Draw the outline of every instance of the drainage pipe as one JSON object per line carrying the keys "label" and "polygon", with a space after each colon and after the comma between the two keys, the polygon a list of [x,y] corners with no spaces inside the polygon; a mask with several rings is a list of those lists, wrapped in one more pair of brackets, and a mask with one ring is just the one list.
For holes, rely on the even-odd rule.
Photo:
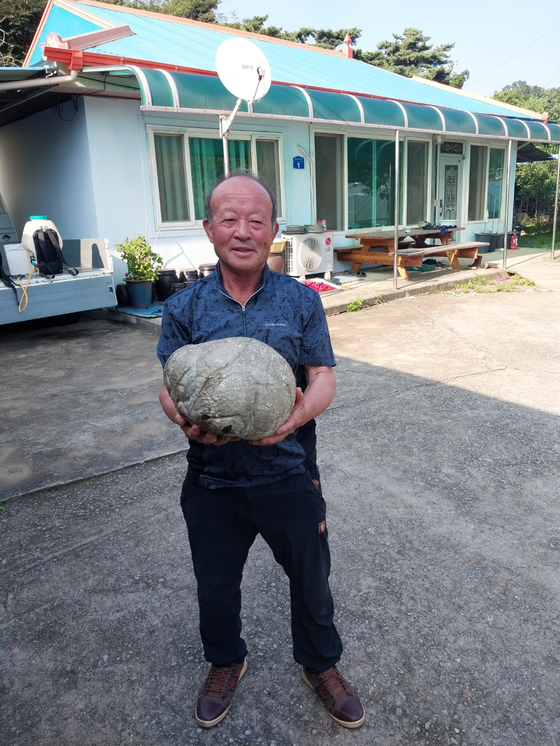
{"label": "drainage pipe", "polygon": [[297,147],[302,154],[309,160],[310,164],[310,182],[311,202],[311,206],[312,222],[315,223],[317,219],[317,211],[315,193],[315,166],[313,157],[297,142]]}
{"label": "drainage pipe", "polygon": [[68,83],[75,81],[78,76],[78,70],[72,70],[70,74],[61,76],[52,76],[48,78],[26,80],[18,81],[0,82],[0,91],[15,90],[44,87],[57,86],[61,84]]}

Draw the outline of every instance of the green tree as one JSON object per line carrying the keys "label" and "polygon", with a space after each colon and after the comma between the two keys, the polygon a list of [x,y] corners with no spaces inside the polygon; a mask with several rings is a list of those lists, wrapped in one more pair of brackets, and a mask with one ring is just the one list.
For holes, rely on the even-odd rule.
{"label": "green tree", "polygon": [[290,32],[274,26],[265,26],[268,16],[254,16],[240,21],[235,18],[229,22],[225,18],[223,24],[230,27],[277,38],[298,42],[303,44],[312,43],[319,47],[333,49],[343,43],[347,32],[354,43],[359,37],[362,30],[355,28],[335,30],[329,29],[317,29],[309,27],[303,27],[296,31]]}
{"label": "green tree", "polygon": [[202,22],[211,23],[216,22],[216,16],[215,12],[220,0],[167,0],[161,4],[161,12],[166,14],[173,15]]}
{"label": "green tree", "polygon": [[[549,216],[553,210],[556,180],[557,160],[518,164],[516,170],[515,205],[517,212],[524,212],[535,218],[538,224],[542,216]],[[493,98],[507,103],[541,113],[547,112],[549,120],[560,120],[560,88],[552,88],[546,89],[542,87],[529,85],[526,81],[516,81],[494,94]],[[558,147],[545,144],[539,144],[539,148],[549,153],[558,153]]]}
{"label": "green tree", "polygon": [[46,4],[46,0],[2,0],[0,7],[0,66],[21,66],[30,45]]}
{"label": "green tree", "polygon": [[454,63],[450,58],[449,53],[455,46],[451,43],[441,45],[435,48],[429,44],[430,38],[424,35],[419,29],[411,28],[406,28],[402,35],[393,34],[393,41],[383,41],[378,44],[376,50],[372,52],[365,52],[358,48],[355,52],[356,58],[373,65],[408,77],[417,76],[456,87],[461,88],[469,76],[469,71],[465,70],[459,73],[454,70]]}
{"label": "green tree", "polygon": [[505,86],[501,91],[495,92],[493,98],[517,106],[535,111],[541,113],[547,112],[549,119],[556,121],[560,119],[560,88],[554,88],[546,89],[539,86],[532,86],[523,81],[517,81],[512,84]]}
{"label": "green tree", "polygon": [[216,23],[216,10],[219,4],[220,0],[103,0],[106,2],[117,5],[186,18],[203,22],[212,23]]}

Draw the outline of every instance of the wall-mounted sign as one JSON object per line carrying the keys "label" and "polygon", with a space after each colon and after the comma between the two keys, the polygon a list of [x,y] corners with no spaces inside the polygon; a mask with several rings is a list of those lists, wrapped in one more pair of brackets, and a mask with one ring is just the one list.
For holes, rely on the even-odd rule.
{"label": "wall-mounted sign", "polygon": [[296,169],[304,169],[305,162],[303,157],[299,156],[295,156],[294,158],[293,156],[293,168]]}

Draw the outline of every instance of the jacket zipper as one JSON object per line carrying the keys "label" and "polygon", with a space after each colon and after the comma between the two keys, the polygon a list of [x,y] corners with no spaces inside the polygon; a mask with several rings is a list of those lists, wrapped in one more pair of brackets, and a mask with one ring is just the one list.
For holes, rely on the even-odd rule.
{"label": "jacket zipper", "polygon": [[242,311],[243,327],[243,336],[247,338],[246,315],[246,307],[250,300],[258,294],[262,289],[262,287],[260,287],[248,298],[244,305],[238,301],[227,294],[227,293],[220,289],[219,292],[227,298],[231,300],[240,306]]}

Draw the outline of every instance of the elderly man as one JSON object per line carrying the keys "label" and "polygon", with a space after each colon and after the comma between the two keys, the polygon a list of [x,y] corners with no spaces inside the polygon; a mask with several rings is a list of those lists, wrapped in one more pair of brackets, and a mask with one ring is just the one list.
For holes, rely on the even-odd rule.
{"label": "elderly man", "polygon": [[364,712],[357,693],[336,668],[343,646],[333,622],[333,603],[328,582],[330,563],[325,510],[316,462],[314,418],[329,406],[335,393],[334,359],[322,304],[316,292],[290,278],[270,271],[266,261],[277,229],[275,196],[265,184],[249,173],[236,173],[219,182],[207,200],[204,228],[219,260],[214,273],[172,296],[165,305],[157,354],[163,365],[178,347],[229,337],[252,336],[271,346],[291,364],[298,385],[293,412],[273,435],[253,442],[208,434],[179,415],[164,385],[159,399],[166,414],[189,438],[188,468],[180,500],[187,526],[198,590],[200,629],[206,659],[212,664],[198,696],[195,713],[198,724],[208,729],[221,721],[228,713],[237,683],[245,673],[247,649],[241,634],[241,583],[243,568],[254,539],[260,533],[289,578],[294,659],[303,666],[303,680],[319,695],[331,717],[343,727],[356,728],[364,722]]}

